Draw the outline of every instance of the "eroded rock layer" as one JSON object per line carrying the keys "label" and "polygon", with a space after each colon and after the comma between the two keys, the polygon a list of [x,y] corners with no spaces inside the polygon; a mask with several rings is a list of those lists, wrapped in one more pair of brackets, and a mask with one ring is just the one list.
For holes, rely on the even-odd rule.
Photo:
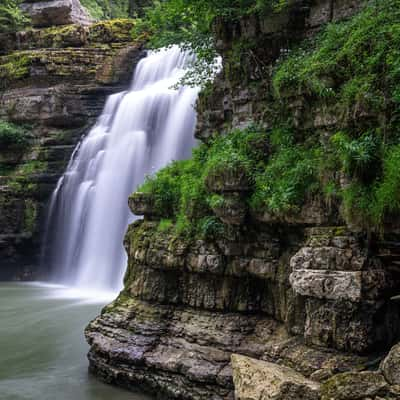
{"label": "eroded rock layer", "polygon": [[[235,228],[231,236],[216,242],[199,241],[187,243],[165,232],[157,232],[157,222],[139,221],[129,228],[125,245],[130,258],[124,290],[116,302],[103,310],[103,314],[88,326],[86,334],[91,347],[90,355],[91,370],[109,382],[131,387],[139,385],[173,398],[204,399],[208,398],[223,399],[232,397],[231,353],[235,353],[283,364],[316,381],[322,381],[341,371],[362,370],[381,355],[379,349],[386,348],[399,336],[398,306],[389,300],[397,281],[385,273],[378,256],[365,255],[365,242],[339,227],[284,231],[275,227],[242,232]],[[299,277],[296,267],[299,263],[312,274]],[[370,285],[378,279],[380,285]]]}

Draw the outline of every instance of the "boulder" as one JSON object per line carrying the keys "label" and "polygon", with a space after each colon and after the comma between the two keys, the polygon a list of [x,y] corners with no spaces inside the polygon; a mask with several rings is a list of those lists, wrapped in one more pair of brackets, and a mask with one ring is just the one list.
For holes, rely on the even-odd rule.
{"label": "boulder", "polygon": [[393,347],[387,356],[383,361],[381,365],[381,370],[387,381],[392,385],[400,385],[400,343]]}
{"label": "boulder", "polygon": [[231,362],[233,370],[233,379],[235,387],[235,396],[236,400],[296,400],[300,399],[307,400],[318,400],[320,396],[319,393],[320,386],[319,384],[304,377],[292,369],[287,367],[243,356],[234,353],[231,358]]}
{"label": "boulder", "polygon": [[45,27],[57,25],[64,25],[76,23],[84,25],[87,25],[91,23],[91,19],[88,13],[82,6],[78,0],[53,0],[49,1],[31,2],[21,4],[21,9],[30,16],[33,27]]}
{"label": "boulder", "polygon": [[322,400],[355,400],[382,395],[384,396],[388,387],[388,385],[381,373],[366,371],[364,372],[350,372],[336,375],[325,382],[321,388]]}

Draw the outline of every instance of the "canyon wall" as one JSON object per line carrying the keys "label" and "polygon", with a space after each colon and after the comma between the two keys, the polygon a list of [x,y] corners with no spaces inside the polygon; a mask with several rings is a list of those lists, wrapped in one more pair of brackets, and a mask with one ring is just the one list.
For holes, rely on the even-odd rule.
{"label": "canyon wall", "polygon": [[[134,22],[130,20],[114,20],[89,24],[88,20],[82,25],[82,14],[68,4],[64,7],[59,1],[30,3],[26,6],[32,9],[34,25],[41,27],[11,34],[3,34],[0,38],[0,121],[12,123],[19,136],[0,141],[0,279],[18,279],[29,280],[43,278],[49,271],[39,271],[41,241],[45,227],[46,206],[59,178],[64,171],[74,149],[81,137],[95,121],[102,109],[107,95],[124,90],[130,83],[133,71],[139,59],[144,56],[142,43],[132,39],[131,32]],[[18,138],[22,138],[24,143],[19,143]],[[59,18],[54,20],[54,12]]]}
{"label": "canyon wall", "polygon": [[[133,212],[145,217],[130,226],[124,243],[129,257],[123,292],[86,328],[86,336],[91,348],[89,353],[90,371],[109,383],[133,389],[145,389],[160,399],[220,400],[225,399],[255,400],[268,399],[400,399],[398,368],[391,369],[400,355],[396,346],[380,366],[381,362],[400,336],[399,305],[396,299],[400,285],[398,230],[394,221],[383,235],[372,235],[361,227],[347,223],[338,204],[328,205],[318,198],[307,201],[297,213],[278,216],[250,210],[243,198],[249,186],[241,170],[230,173],[223,170],[207,178],[207,190],[225,198],[225,208],[214,207],[215,214],[224,224],[224,234],[212,238],[176,236],[173,225],[164,227],[160,224],[161,217],[150,194],[138,193],[132,195],[129,202]],[[224,69],[211,88],[201,94],[198,104],[199,118],[196,136],[204,142],[233,128],[244,128],[254,121],[269,129],[275,104],[271,80],[274,64],[287,50],[307,38],[312,38],[324,24],[350,18],[363,7],[362,1],[295,1],[287,10],[264,17],[246,17],[234,24],[215,20],[214,33],[218,49],[224,60]],[[309,100],[304,93],[293,92],[286,95],[284,102],[297,132],[305,137],[311,132],[323,138],[346,126],[361,122],[366,116],[359,112],[344,120],[331,105]]]}

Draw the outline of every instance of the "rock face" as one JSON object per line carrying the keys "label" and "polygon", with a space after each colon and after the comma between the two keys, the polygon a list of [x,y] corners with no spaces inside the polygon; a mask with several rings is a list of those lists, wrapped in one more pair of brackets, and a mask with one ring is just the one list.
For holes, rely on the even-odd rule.
{"label": "rock face", "polygon": [[295,400],[299,399],[310,400],[318,400],[320,397],[320,385],[310,380],[304,378],[302,375],[287,367],[233,354],[232,358],[233,378],[235,386],[235,399],[240,400]]}
{"label": "rock face", "polygon": [[387,381],[391,384],[400,386],[400,343],[392,348],[388,355],[382,363],[381,366],[381,370]]}
{"label": "rock face", "polygon": [[328,400],[332,399],[343,400],[352,400],[370,398],[378,398],[375,396],[386,396],[387,394],[388,384],[382,375],[376,372],[372,372],[366,371],[367,372],[355,373],[350,372],[341,374],[325,382],[322,389],[322,400]]}
{"label": "rock face", "polygon": [[90,17],[86,10],[81,5],[79,0],[51,0],[49,1],[42,1],[26,2],[21,5],[22,10],[29,15],[33,26],[39,28],[57,25],[79,24],[84,25],[88,25],[92,22]]}
{"label": "rock face", "polygon": [[[361,297],[325,296],[316,296],[314,292],[298,293],[292,283],[294,270],[288,267],[296,265],[305,247],[318,244],[323,239],[326,244],[340,243],[348,255],[355,254],[353,267],[365,250],[365,243],[357,242],[354,236],[342,228],[316,229],[305,230],[310,237],[304,241],[302,229],[279,231],[274,227],[261,227],[243,232],[237,227],[232,227],[231,233],[222,240],[213,241],[177,239],[173,232],[158,230],[158,221],[146,219],[134,223],[128,230],[125,245],[129,258],[124,290],[116,301],[105,309],[101,315],[86,328],[86,336],[91,346],[89,357],[91,371],[108,382],[132,388],[138,385],[165,398],[211,399],[228,399],[234,396],[230,358],[233,353],[284,365],[315,381],[323,381],[337,373],[365,368],[377,358],[373,350],[395,340],[399,333],[398,309],[390,303],[390,292],[374,294],[377,302],[362,300],[372,296],[364,282]],[[378,265],[379,258],[367,255],[362,266]],[[335,269],[347,264],[346,257],[342,264],[337,263]],[[357,357],[354,352],[367,353]]]}
{"label": "rock face", "polygon": [[[144,388],[161,399],[223,400],[236,398],[241,400],[282,399],[400,399],[395,365],[397,358],[396,347],[378,369],[382,358],[400,338],[399,303],[395,301],[400,288],[399,237],[394,229],[388,237],[372,237],[365,232],[346,226],[337,205],[328,206],[319,199],[309,199],[297,214],[281,216],[250,212],[243,198],[249,187],[249,180],[240,168],[217,168],[205,180],[207,191],[217,198],[211,206],[214,213],[224,224],[224,236],[183,238],[175,234],[173,226],[165,228],[159,220],[171,216],[157,215],[153,198],[138,192],[130,197],[131,210],[145,217],[130,226],[126,235],[125,246],[129,259],[123,290],[117,300],[105,308],[100,316],[90,323],[85,333],[91,347],[89,352],[90,370],[107,382],[131,388]],[[323,24],[349,17],[362,7],[362,1],[295,1],[286,11],[261,18],[247,17],[232,24],[216,21],[214,27],[218,49],[224,57],[224,72],[217,78],[212,90],[202,94],[198,103],[199,119],[196,136],[206,143],[216,131],[245,126],[254,120],[269,128],[269,110],[273,105],[270,71],[281,51],[318,31]],[[291,107],[290,115],[299,135],[307,136],[307,129],[317,131],[322,138],[338,130],[342,123],[332,109],[322,108],[296,93],[284,99]],[[240,62],[232,56],[237,42],[249,44],[253,55],[239,54]]]}
{"label": "rock face", "polygon": [[[133,20],[115,20],[84,26],[76,24],[22,32],[2,37],[0,56],[0,120],[9,121],[26,131],[27,143],[21,148],[1,145],[0,156],[0,279],[28,279],[37,278],[40,272],[37,268],[40,249],[40,240],[44,225],[45,206],[79,139],[94,122],[101,111],[107,95],[122,90],[129,83],[135,65],[144,54],[141,43],[133,41],[130,34],[133,24]],[[43,6],[42,2],[29,3],[36,7]]]}

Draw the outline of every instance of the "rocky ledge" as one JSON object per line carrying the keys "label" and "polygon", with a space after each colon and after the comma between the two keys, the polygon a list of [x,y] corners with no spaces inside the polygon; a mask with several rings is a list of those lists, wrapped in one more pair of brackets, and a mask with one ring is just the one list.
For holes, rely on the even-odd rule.
{"label": "rocky ledge", "polygon": [[[86,336],[91,346],[89,357],[91,371],[106,381],[133,389],[139,386],[163,398],[192,399],[228,399],[234,397],[234,386],[237,399],[320,399],[357,399],[366,397],[336,396],[340,392],[347,393],[342,387],[359,386],[361,393],[367,381],[372,387],[369,394],[396,393],[397,371],[393,369],[394,378],[376,370],[389,346],[400,337],[399,306],[391,299],[399,282],[388,255],[389,245],[380,242],[373,255],[367,241],[341,227],[282,229],[267,226],[243,232],[240,228],[232,228],[229,237],[216,241],[186,241],[175,237],[171,232],[159,231],[157,220],[136,221],[129,229],[125,243],[129,258],[124,290],[116,301],[104,309],[101,315],[86,328]],[[390,371],[398,352],[396,347],[382,364],[382,371]]]}

